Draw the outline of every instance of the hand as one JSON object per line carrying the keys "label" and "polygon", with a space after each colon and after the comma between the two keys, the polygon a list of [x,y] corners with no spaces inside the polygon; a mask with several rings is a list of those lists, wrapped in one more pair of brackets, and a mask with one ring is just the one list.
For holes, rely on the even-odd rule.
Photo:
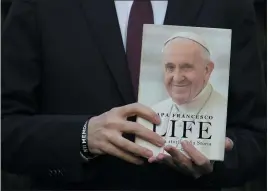
{"label": "hand", "polygon": [[113,155],[131,163],[138,164],[142,164],[143,162],[140,157],[151,158],[153,155],[152,151],[142,147],[126,139],[121,135],[124,133],[132,133],[148,141],[157,146],[162,147],[165,142],[163,138],[154,132],[135,122],[126,121],[128,117],[136,115],[143,118],[148,120],[153,123],[157,124],[161,123],[159,117],[154,111],[147,107],[137,103],[115,108],[99,116],[91,118],[88,125],[88,146],[91,153],[100,155],[105,154]]}
{"label": "hand", "polygon": [[[186,156],[182,153],[175,147],[171,146],[168,146],[164,147],[165,151],[169,153],[171,155],[169,156],[161,153],[156,157],[152,157],[148,160],[150,163],[155,162],[165,163],[179,171],[185,174],[191,175],[196,178],[198,178],[204,174],[207,174],[212,172],[213,170],[213,166],[214,162],[209,160],[196,149],[193,145],[186,141],[181,142],[183,149],[189,157]],[[233,147],[233,143],[231,139],[227,138],[226,137],[225,146],[225,150],[228,151],[232,150]]]}

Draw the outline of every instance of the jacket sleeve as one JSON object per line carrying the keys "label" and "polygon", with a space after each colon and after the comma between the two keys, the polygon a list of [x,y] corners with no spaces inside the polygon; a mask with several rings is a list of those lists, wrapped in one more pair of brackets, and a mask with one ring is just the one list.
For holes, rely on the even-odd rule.
{"label": "jacket sleeve", "polygon": [[28,0],[14,1],[3,27],[2,34],[2,98],[1,108],[2,106],[2,133],[1,137],[2,151],[2,169],[12,173],[27,175],[34,177],[49,179],[61,179],[65,181],[80,181],[83,176],[83,163],[80,157],[80,145],[81,131],[84,124],[91,115],[45,115],[39,112],[40,106],[38,102],[41,83],[41,54],[40,33],[36,16],[35,2]]}
{"label": "jacket sleeve", "polygon": [[265,159],[266,153],[266,87],[264,79],[264,73],[257,42],[255,13],[253,3],[249,0],[239,1],[226,1],[231,5],[226,12],[228,12],[229,23],[232,29],[232,45],[230,69],[228,111],[226,136],[231,138],[234,143],[234,147],[232,151],[225,153],[225,158],[224,162],[216,162],[214,165],[214,173],[199,179],[200,183],[207,186],[218,187],[229,187],[240,186],[256,177],[263,167],[261,165]]}

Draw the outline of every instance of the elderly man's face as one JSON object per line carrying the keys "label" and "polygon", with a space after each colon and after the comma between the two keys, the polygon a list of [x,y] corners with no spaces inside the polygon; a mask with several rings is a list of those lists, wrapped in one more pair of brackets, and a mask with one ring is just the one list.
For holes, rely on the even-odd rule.
{"label": "elderly man's face", "polygon": [[165,71],[164,80],[166,88],[171,98],[178,104],[182,104],[186,103],[191,100],[201,91],[208,80],[211,72],[213,69],[213,63],[208,61],[208,60],[204,58],[203,48],[198,44],[192,41],[184,39],[175,39],[166,46],[164,50],[164,67]]}

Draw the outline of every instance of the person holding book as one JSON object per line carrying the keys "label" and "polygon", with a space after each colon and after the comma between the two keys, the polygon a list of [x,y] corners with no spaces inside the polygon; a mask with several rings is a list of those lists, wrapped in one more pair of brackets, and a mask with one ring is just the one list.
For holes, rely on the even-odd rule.
{"label": "person holding book", "polygon": [[[30,176],[34,189],[91,190],[98,189],[107,190],[150,189],[175,190],[197,188],[220,188],[240,185],[250,179],[256,173],[259,162],[264,157],[266,140],[264,133],[266,128],[263,122],[266,118],[259,108],[265,105],[261,96],[264,86],[258,50],[256,45],[255,22],[253,6],[250,0],[228,1],[224,0],[210,1],[194,0],[136,1],[52,0],[22,0],[13,2],[2,28],[2,57],[1,68],[2,98],[1,102],[2,108],[1,117],[2,169],[8,172]],[[159,119],[154,111],[137,103],[137,94],[142,28],[144,24],[207,26],[218,28],[232,28],[233,36],[230,84],[229,114],[227,135],[234,142],[234,146],[223,163],[214,162],[213,171],[196,179],[191,175],[185,175],[163,164],[152,163],[148,164],[142,159],[153,154],[133,143],[134,137],[138,135],[156,145],[164,145],[160,136],[138,125],[135,121],[137,115],[157,124]]]}

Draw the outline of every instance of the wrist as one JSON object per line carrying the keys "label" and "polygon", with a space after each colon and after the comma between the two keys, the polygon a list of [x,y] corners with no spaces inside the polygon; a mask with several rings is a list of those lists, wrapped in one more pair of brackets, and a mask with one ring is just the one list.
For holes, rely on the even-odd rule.
{"label": "wrist", "polygon": [[88,121],[89,123],[88,119],[82,128],[80,143],[80,154],[82,158],[86,161],[88,161],[98,156],[98,155],[91,153],[88,146]]}

